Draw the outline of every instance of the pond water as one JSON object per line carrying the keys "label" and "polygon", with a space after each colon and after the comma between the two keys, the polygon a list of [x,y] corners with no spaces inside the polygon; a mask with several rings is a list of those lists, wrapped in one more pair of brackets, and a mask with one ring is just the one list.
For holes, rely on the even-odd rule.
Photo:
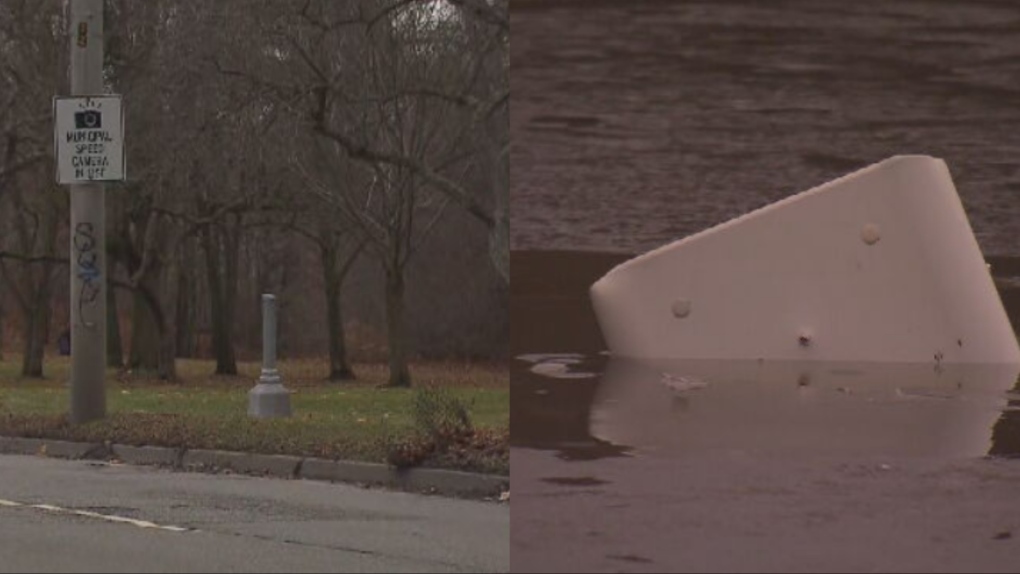
{"label": "pond water", "polygon": [[[933,556],[930,539],[918,540],[932,518],[908,513],[933,504],[948,504],[945,496],[971,497],[986,479],[984,467],[959,469],[952,465],[1020,457],[1020,366],[743,361],[626,361],[608,357],[587,294],[588,285],[627,256],[615,254],[545,251],[512,253],[511,464],[515,496],[511,542],[514,571],[720,571],[889,569],[893,564],[908,570],[945,567],[943,562],[910,562],[910,556]],[[887,542],[876,533],[903,528],[887,537],[899,541],[883,561],[867,562],[853,548]],[[1013,324],[1020,326],[1020,291],[1007,276],[999,281]],[[856,525],[840,535],[812,528],[813,522]],[[999,494],[979,515],[1010,512]],[[953,550],[960,564],[974,564],[974,546]],[[959,518],[948,509],[938,524],[950,524]],[[1012,463],[1010,480],[1020,480],[1020,465]],[[825,555],[814,562],[803,560],[814,551]],[[1004,271],[1017,262],[1007,260],[995,266]],[[815,547],[796,542],[814,538]],[[1015,562],[993,562],[994,568]]]}
{"label": "pond water", "polygon": [[[637,362],[609,358],[588,298],[587,286],[625,256],[584,252],[515,252],[511,259],[514,276],[512,287],[512,446],[555,451],[563,459],[595,459],[647,448],[659,452],[712,448],[801,450],[922,453],[951,456],[1020,455],[1020,395],[1014,393],[1020,366],[746,361],[673,361]],[[1013,323],[1020,327],[1020,289],[1012,287],[1001,290]],[[919,432],[904,434],[903,424]]]}
{"label": "pond water", "polygon": [[512,0],[511,212],[512,274],[511,462],[514,490],[511,566],[514,571],[905,571],[1014,569],[1020,554],[1008,541],[1020,537],[1015,491],[1020,465],[1007,459],[1020,454],[1020,398],[1012,368],[938,368],[934,365],[700,363],[636,364],[609,360],[586,293],[592,282],[633,254],[645,252],[893,155],[926,153],[946,160],[982,250],[990,260],[1014,327],[1020,327],[1020,40],[1020,10],[1015,2],[988,0],[847,2],[840,0]]}
{"label": "pond water", "polygon": [[1020,455],[1020,392],[1015,391],[1020,365],[955,365],[798,362],[712,361],[630,362],[578,354],[518,355],[514,374],[515,446],[551,451],[564,460],[592,460],[620,456],[657,456],[679,458],[706,453],[774,453],[786,456],[847,455],[927,456],[953,458]]}
{"label": "pond water", "polygon": [[840,0],[676,0],[512,0],[512,249],[578,249],[633,253],[646,251],[893,155],[924,154],[945,158],[985,254],[1020,256],[1020,50],[1020,12],[1015,3],[992,0],[847,2]]}

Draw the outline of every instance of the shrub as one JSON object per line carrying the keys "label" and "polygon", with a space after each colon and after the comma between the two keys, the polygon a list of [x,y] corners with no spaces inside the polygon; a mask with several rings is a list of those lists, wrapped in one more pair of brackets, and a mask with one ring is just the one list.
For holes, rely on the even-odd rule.
{"label": "shrub", "polygon": [[416,431],[424,437],[433,441],[440,450],[474,436],[474,429],[469,412],[469,407],[447,390],[440,388],[418,388],[413,399],[413,412]]}
{"label": "shrub", "polygon": [[483,433],[477,433],[471,420],[468,406],[446,389],[425,387],[416,390],[413,400],[414,433],[410,436],[388,441],[388,462],[392,465],[401,468],[420,466],[429,461],[437,461],[465,451],[483,450],[480,439]]}

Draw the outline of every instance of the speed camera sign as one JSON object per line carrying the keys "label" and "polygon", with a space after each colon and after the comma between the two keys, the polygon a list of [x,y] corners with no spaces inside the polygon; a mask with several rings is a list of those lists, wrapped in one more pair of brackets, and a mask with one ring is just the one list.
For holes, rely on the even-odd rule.
{"label": "speed camera sign", "polygon": [[54,99],[56,162],[58,183],[65,184],[118,181],[125,180],[125,173],[122,102],[119,95],[88,97],[58,97]]}

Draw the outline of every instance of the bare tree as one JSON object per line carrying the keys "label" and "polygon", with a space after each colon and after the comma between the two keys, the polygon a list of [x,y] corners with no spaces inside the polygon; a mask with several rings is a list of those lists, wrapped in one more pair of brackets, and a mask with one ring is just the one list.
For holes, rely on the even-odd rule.
{"label": "bare tree", "polygon": [[[328,10],[312,8],[312,3],[305,3],[300,16],[313,28],[331,35],[359,20],[372,38],[385,38],[379,31],[398,36],[388,46],[392,50],[398,46],[406,60],[421,63],[442,58],[442,72],[435,74],[417,74],[421,70],[408,65],[391,69],[386,90],[371,95],[379,102],[411,99],[441,101],[460,112],[460,122],[467,128],[481,131],[490,139],[476,142],[482,152],[471,159],[485,161],[485,153],[498,159],[491,163],[492,177],[475,191],[461,178],[451,177],[446,164],[402,150],[379,145],[347,130],[337,129],[327,111],[334,99],[350,101],[352,96],[343,92],[350,84],[343,69],[315,64],[316,52],[290,37],[289,42],[312,73],[313,82],[302,90],[319,98],[320,104],[312,116],[313,130],[343,148],[350,157],[378,165],[383,164],[408,171],[465,209],[489,229],[492,261],[505,281],[509,282],[509,115],[509,31],[506,2],[479,0],[448,2],[441,0],[385,0],[359,3],[356,18],[349,13],[330,17]],[[400,60],[389,59],[386,64],[399,64]],[[451,13],[449,6],[457,7],[459,12]],[[392,73],[394,69],[401,69],[405,74]],[[368,60],[377,63],[383,59]]]}
{"label": "bare tree", "polygon": [[[250,330],[258,309],[249,291],[271,283],[287,289],[295,267],[273,263],[308,259],[294,256],[301,244],[315,247],[324,296],[331,380],[353,378],[345,334],[344,299],[370,300],[372,331],[383,326],[389,334],[391,385],[410,384],[407,304],[409,262],[428,259],[435,246],[422,251],[434,228],[455,226],[445,214],[462,209],[489,232],[489,259],[508,282],[507,140],[509,27],[505,0],[221,0],[214,2],[106,0],[106,83],[108,91],[124,94],[130,180],[107,186],[107,246],[110,264],[108,364],[152,371],[169,380],[176,376],[176,356],[206,351],[203,336],[209,333],[218,373],[237,373],[238,331]],[[51,97],[66,90],[65,0],[0,0],[0,301],[8,328],[18,326],[25,346],[25,372],[39,374],[49,332],[66,324],[60,278],[68,269],[67,194],[53,183]],[[385,277],[385,287],[367,295],[344,288],[353,272],[359,285],[378,285],[362,278],[373,264]],[[130,297],[130,331],[120,335],[117,298]],[[375,310],[385,302],[385,320]]]}
{"label": "bare tree", "polygon": [[20,172],[37,167],[49,157],[48,142],[42,136],[49,121],[48,103],[53,89],[59,80],[54,76],[39,73],[40,69],[56,68],[61,60],[57,48],[63,33],[54,27],[60,18],[59,3],[54,0],[34,2],[9,0],[0,5],[0,197],[10,190],[13,177]]}
{"label": "bare tree", "polygon": [[163,376],[172,377],[178,339],[177,322],[182,272],[190,276],[197,261],[189,256],[195,251],[181,248],[195,237],[204,264],[217,374],[237,374],[234,337],[240,250],[246,215],[264,188],[257,165],[260,158],[254,136],[264,118],[258,101],[249,96],[238,81],[223,77],[210,65],[212,53],[240,54],[245,46],[231,44],[228,36],[218,34],[226,23],[224,8],[217,3],[184,3],[166,0],[143,3],[121,1],[118,5],[116,41],[111,48],[111,79],[135,95],[129,111],[129,137],[144,144],[132,147],[132,162],[140,172],[127,187],[127,218],[120,222],[120,259],[134,291],[134,323],[130,366],[158,369]]}
{"label": "bare tree", "polygon": [[[343,214],[342,220],[356,225],[385,273],[391,386],[410,385],[404,312],[407,265],[451,200],[459,204],[495,230],[500,227],[498,193],[490,189],[490,204],[485,204],[484,194],[470,193],[464,181],[482,151],[491,151],[491,146],[478,145],[501,98],[484,103],[473,93],[481,83],[486,59],[476,56],[478,36],[443,2],[359,2],[335,3],[307,1],[275,20],[271,37],[278,41],[268,52],[269,65],[257,71],[231,72],[256,78],[257,84],[275,94],[319,140],[305,138],[304,154],[294,159],[310,188]],[[508,258],[495,257],[500,250],[493,249],[496,266],[507,260],[502,276],[508,277]],[[488,53],[491,40],[485,40],[480,51]]]}
{"label": "bare tree", "polygon": [[[63,80],[58,71],[63,61],[60,48],[64,47],[60,4],[55,1],[32,2],[11,0],[0,6],[0,200],[2,224],[8,233],[0,234],[0,276],[21,311],[24,348],[22,375],[30,377],[43,377],[43,359],[49,335],[51,312],[50,301],[58,258],[56,246],[62,214],[66,212],[66,200],[55,186],[49,150],[49,102]],[[54,70],[51,75],[39,70]]]}

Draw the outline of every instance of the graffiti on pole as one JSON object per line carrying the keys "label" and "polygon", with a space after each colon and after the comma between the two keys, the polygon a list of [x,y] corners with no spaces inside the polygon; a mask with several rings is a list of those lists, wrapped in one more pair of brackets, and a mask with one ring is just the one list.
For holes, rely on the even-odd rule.
{"label": "graffiti on pole", "polygon": [[96,326],[95,322],[86,321],[84,311],[86,307],[94,306],[102,290],[101,275],[99,264],[98,244],[95,235],[95,228],[92,222],[83,222],[77,224],[73,241],[77,277],[80,282],[78,308],[79,321],[85,326],[91,328]]}

